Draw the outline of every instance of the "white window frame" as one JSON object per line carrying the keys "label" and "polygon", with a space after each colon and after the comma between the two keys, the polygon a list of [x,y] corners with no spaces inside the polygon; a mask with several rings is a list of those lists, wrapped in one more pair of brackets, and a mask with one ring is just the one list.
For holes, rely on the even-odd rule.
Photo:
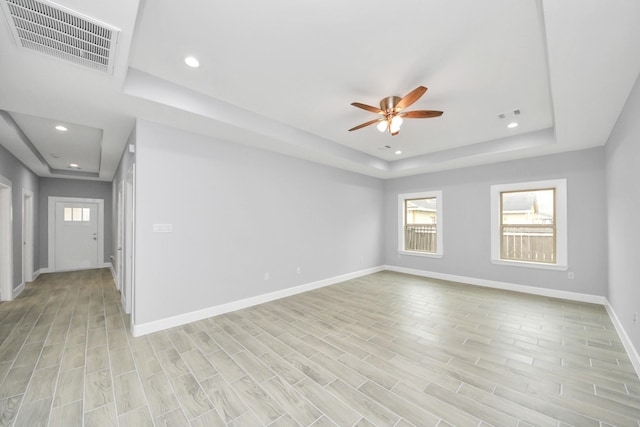
{"label": "white window frame", "polygon": [[[399,194],[398,199],[398,254],[437,258],[443,258],[443,196],[441,190],[433,191]],[[404,232],[405,224],[405,210],[404,206],[406,200],[415,199],[424,199],[428,198],[436,198],[436,253],[427,252],[409,251],[405,250]]]}
{"label": "white window frame", "polygon": [[[490,189],[491,201],[491,260],[493,264],[556,270],[568,270],[567,207],[567,179],[562,179],[496,185],[492,185]],[[535,190],[541,189],[555,189],[555,220],[556,234],[556,264],[527,261],[501,259],[500,219],[501,193],[505,192]]]}

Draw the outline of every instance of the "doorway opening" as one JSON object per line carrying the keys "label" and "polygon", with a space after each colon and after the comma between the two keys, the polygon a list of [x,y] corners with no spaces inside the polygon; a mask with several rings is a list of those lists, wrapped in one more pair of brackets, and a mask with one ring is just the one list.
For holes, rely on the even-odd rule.
{"label": "doorway opening", "polygon": [[33,194],[31,191],[23,189],[23,202],[22,206],[23,210],[22,225],[22,282],[25,284],[34,280],[33,274],[34,272],[34,233]]}

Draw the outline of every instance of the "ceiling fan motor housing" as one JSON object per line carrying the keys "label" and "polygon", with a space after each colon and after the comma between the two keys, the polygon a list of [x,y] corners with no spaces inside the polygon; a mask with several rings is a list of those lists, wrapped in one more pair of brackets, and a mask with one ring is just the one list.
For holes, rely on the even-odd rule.
{"label": "ceiling fan motor housing", "polygon": [[384,98],[380,101],[380,105],[381,109],[385,112],[393,112],[394,109],[401,99],[400,97],[396,96],[390,96],[385,98]]}

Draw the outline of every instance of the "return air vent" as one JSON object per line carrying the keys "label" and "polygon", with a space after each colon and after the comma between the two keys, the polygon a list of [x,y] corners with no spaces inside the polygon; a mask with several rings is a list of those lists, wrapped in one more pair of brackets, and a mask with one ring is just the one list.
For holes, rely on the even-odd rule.
{"label": "return air vent", "polygon": [[119,29],[113,27],[51,2],[32,0],[0,0],[10,28],[19,46],[52,56],[65,61],[70,62],[107,73],[112,73],[115,50]]}

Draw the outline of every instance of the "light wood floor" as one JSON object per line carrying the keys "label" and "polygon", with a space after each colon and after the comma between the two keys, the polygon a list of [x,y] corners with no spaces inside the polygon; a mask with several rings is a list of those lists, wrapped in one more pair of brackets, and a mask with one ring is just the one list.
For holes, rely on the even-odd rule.
{"label": "light wood floor", "polygon": [[487,289],[384,272],[139,338],[132,338],[108,269],[41,276],[13,302],[0,304],[0,425],[5,426],[259,426],[539,426],[640,426],[640,382],[603,307]]}

